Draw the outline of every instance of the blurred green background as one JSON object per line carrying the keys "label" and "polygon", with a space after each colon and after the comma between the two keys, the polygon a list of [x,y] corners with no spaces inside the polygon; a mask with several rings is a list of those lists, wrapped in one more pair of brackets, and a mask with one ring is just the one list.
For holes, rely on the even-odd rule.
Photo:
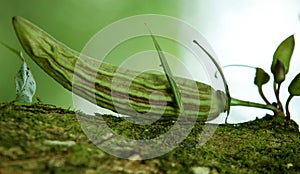
{"label": "blurred green background", "polygon": [[[104,0],[90,0],[86,1],[80,0],[25,0],[0,0],[0,40],[19,50],[21,47],[14,32],[11,21],[12,17],[16,15],[21,16],[31,21],[70,47],[78,51],[82,49],[88,40],[97,32],[107,25],[120,19],[134,15],[151,13],[152,14],[162,14],[176,17],[180,17],[180,10],[183,5],[192,7],[191,2],[168,0]],[[53,104],[67,108],[72,106],[72,97],[71,92],[67,91],[51,78],[42,70],[26,55],[27,62],[36,80],[37,86],[36,96],[44,103]],[[13,100],[15,96],[14,76],[22,64],[15,54],[0,45],[0,57],[1,63],[0,74],[0,102],[7,102]]]}

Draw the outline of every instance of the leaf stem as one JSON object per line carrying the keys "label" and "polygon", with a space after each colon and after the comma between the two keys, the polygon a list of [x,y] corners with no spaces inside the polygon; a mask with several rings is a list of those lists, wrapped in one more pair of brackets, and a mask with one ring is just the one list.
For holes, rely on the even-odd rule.
{"label": "leaf stem", "polygon": [[262,98],[266,103],[267,105],[271,105],[271,104],[265,96],[262,89],[262,86],[259,86],[258,89],[259,93]]}
{"label": "leaf stem", "polygon": [[280,95],[279,97],[280,91],[281,83],[278,83],[278,86],[275,84],[277,84],[275,81],[273,84],[274,92],[276,97],[277,103],[279,110],[283,112],[283,108],[282,104],[280,100]]}
{"label": "leaf stem", "polygon": [[280,110],[274,106],[270,104],[262,104],[254,102],[246,101],[234,98],[231,98],[231,106],[241,106],[252,107],[256,108],[267,109],[273,111],[275,113],[281,112],[281,110]]}
{"label": "leaf stem", "polygon": [[294,96],[292,95],[290,95],[287,100],[286,105],[285,109],[286,107],[286,111],[287,119],[290,120],[290,116],[289,105],[290,102]]}

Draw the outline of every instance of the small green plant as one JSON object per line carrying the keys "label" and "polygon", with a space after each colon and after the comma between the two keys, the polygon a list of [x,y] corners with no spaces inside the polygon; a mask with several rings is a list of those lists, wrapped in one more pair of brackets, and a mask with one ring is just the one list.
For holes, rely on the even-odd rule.
{"label": "small green plant", "polygon": [[280,92],[282,83],[285,81],[287,73],[288,73],[291,59],[294,49],[295,44],[294,35],[292,35],[280,43],[273,56],[273,60],[271,66],[271,71],[273,75],[273,88],[276,99],[276,101],[271,103],[265,96],[262,89],[263,85],[269,82],[270,78],[270,75],[266,73],[262,68],[256,68],[256,75],[254,80],[254,84],[258,87],[258,90],[260,95],[267,105],[272,105],[276,107],[273,110],[276,115],[284,115],[284,111],[286,113],[287,119],[290,119],[289,104],[293,97],[300,95],[300,73],[293,79],[288,88],[289,93],[290,95],[285,104],[285,111],[282,103],[280,99]]}
{"label": "small green plant", "polygon": [[252,67],[245,65],[235,65],[238,66],[242,66],[246,67],[255,68],[256,70],[254,81],[254,83],[257,87],[260,95],[263,100],[264,100],[265,104],[261,104],[234,99],[232,100],[231,104],[232,106],[237,105],[247,106],[252,107],[268,109],[273,111],[275,116],[286,116],[287,119],[290,120],[289,104],[294,96],[300,96],[300,73],[292,80],[288,88],[289,94],[290,94],[286,102],[284,108],[280,98],[281,84],[285,81],[287,73],[288,73],[291,59],[294,49],[295,44],[294,35],[291,35],[283,41],[280,44],[277,48],[273,56],[273,60],[271,66],[271,71],[273,75],[273,86],[274,94],[276,98],[276,102],[270,102],[265,96],[263,92],[263,85],[267,84],[270,80],[270,75],[266,71],[261,68],[257,67]]}

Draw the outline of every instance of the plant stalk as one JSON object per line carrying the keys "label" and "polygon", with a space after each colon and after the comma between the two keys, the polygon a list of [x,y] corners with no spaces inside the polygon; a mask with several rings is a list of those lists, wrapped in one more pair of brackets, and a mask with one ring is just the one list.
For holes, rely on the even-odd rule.
{"label": "plant stalk", "polygon": [[231,106],[242,106],[251,107],[265,109],[273,111],[274,113],[278,113],[282,111],[280,110],[274,106],[270,104],[262,104],[254,102],[246,101],[234,98],[231,98]]}
{"label": "plant stalk", "polygon": [[287,100],[286,105],[285,109],[286,107],[286,111],[287,119],[290,120],[290,116],[289,105],[290,102],[294,96],[292,95],[290,95]]}
{"label": "plant stalk", "polygon": [[278,83],[275,82],[274,81],[273,88],[274,86],[274,91],[276,98],[279,110],[283,112],[283,108],[282,104],[280,100],[280,95],[279,97],[280,92],[281,82],[280,84],[279,82],[277,87],[276,84]]}
{"label": "plant stalk", "polygon": [[271,104],[267,99],[264,94],[262,88],[262,86],[259,86],[258,89],[259,93],[262,98],[266,103],[267,105],[271,105]]}

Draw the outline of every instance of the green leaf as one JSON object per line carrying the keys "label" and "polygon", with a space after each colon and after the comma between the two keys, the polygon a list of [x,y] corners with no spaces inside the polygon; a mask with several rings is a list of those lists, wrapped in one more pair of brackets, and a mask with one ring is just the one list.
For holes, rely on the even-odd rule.
{"label": "green leaf", "polygon": [[262,69],[260,68],[256,68],[256,73],[254,81],[254,84],[260,87],[261,86],[265,84],[270,80],[270,76]]}
{"label": "green leaf", "polygon": [[284,66],[285,72],[285,74],[287,74],[289,70],[289,66],[290,62],[293,52],[295,44],[294,37],[294,35],[291,35],[291,36],[284,40],[278,47],[275,52],[273,56],[273,61],[271,66],[271,70],[274,75],[276,71],[276,64],[278,61],[278,60],[282,62]]}
{"label": "green leaf", "polygon": [[23,63],[20,69],[17,74],[15,79],[16,89],[16,97],[15,101],[17,102],[26,103],[31,103],[36,90],[36,84],[32,74],[27,65],[24,58],[23,57],[22,53],[20,51],[20,56],[23,60]]}
{"label": "green leaf", "polygon": [[274,81],[277,83],[282,83],[285,79],[285,67],[283,63],[279,60],[278,59],[275,65],[273,74],[274,76]]}
{"label": "green leaf", "polygon": [[290,94],[290,95],[295,96],[300,96],[300,72],[292,81],[289,86],[288,89],[288,90]]}
{"label": "green leaf", "polygon": [[171,86],[171,88],[175,98],[175,100],[181,112],[182,110],[183,112],[183,104],[181,100],[181,97],[179,89],[173,77],[171,70],[163,53],[163,52],[154,36],[151,32],[149,28],[148,28],[150,32],[153,42],[157,51],[163,68],[170,86]]}

